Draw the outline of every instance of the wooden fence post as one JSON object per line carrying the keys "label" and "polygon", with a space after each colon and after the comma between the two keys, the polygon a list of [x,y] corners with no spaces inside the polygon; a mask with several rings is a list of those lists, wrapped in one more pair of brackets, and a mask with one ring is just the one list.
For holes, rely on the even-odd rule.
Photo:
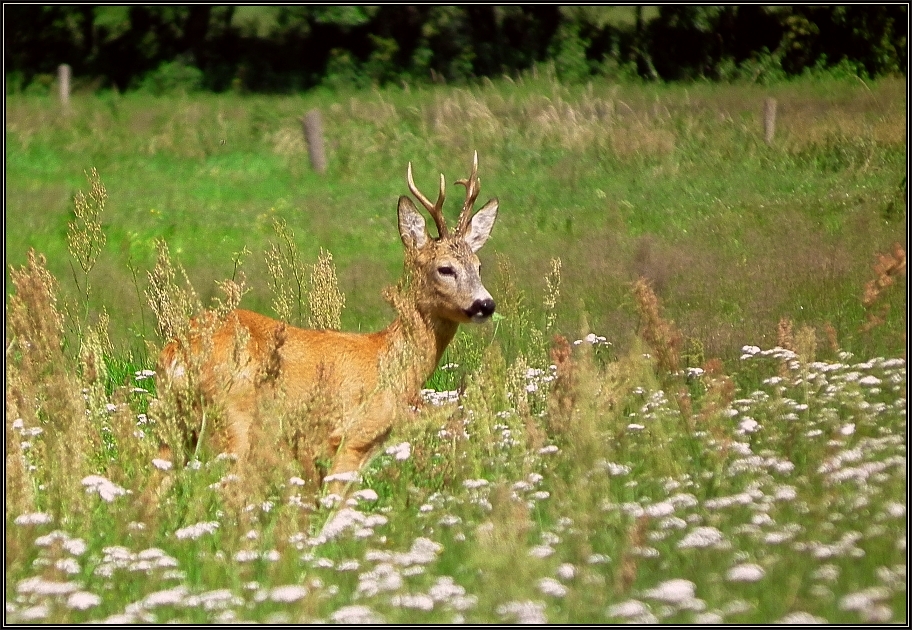
{"label": "wooden fence post", "polygon": [[764,139],[768,147],[772,145],[775,132],[777,104],[775,98],[767,98],[764,103]]}
{"label": "wooden fence post", "polygon": [[69,112],[70,98],[71,74],[71,67],[67,64],[60,64],[58,67],[58,80],[59,94],[62,108],[65,114]]}
{"label": "wooden fence post", "polygon": [[307,147],[310,160],[312,167],[318,174],[325,174],[327,167],[327,161],[324,146],[321,115],[318,109],[311,109],[302,120]]}

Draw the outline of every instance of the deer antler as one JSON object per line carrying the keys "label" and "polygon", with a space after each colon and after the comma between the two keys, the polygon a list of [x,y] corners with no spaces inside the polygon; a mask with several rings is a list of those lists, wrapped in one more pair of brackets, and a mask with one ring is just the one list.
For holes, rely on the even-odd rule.
{"label": "deer antler", "polygon": [[471,175],[468,179],[460,179],[454,183],[466,186],[466,196],[461,213],[458,220],[456,230],[456,234],[460,236],[464,235],[472,217],[472,209],[480,190],[480,181],[477,175],[478,165],[478,159],[477,150],[474,153]]}
{"label": "deer antler", "polygon": [[434,220],[437,227],[439,237],[443,238],[447,236],[448,232],[442,210],[445,199],[445,181],[443,173],[440,176],[440,186],[439,195],[436,204],[432,204],[418,189],[413,181],[411,162],[408,163],[407,178],[409,188],[412,193],[422,204],[428,211]]}

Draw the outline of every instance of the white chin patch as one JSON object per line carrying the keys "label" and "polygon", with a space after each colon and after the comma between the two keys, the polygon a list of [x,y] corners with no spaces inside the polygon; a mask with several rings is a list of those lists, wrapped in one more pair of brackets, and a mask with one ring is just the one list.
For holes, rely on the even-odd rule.
{"label": "white chin patch", "polygon": [[477,314],[471,317],[471,321],[474,323],[483,323],[487,321],[490,317],[490,315],[486,316],[482,314]]}

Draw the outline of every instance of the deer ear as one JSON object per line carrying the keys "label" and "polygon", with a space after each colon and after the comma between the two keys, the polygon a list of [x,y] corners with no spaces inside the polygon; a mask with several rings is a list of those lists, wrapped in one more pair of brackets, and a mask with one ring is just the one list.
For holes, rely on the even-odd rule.
{"label": "deer ear", "polygon": [[424,218],[420,213],[410,199],[406,196],[400,196],[398,204],[398,218],[400,235],[404,245],[408,248],[422,248],[429,239]]}
{"label": "deer ear", "polygon": [[463,238],[473,252],[477,252],[485,243],[488,239],[491,233],[497,214],[499,201],[495,198],[487,202],[471,219],[466,233]]}

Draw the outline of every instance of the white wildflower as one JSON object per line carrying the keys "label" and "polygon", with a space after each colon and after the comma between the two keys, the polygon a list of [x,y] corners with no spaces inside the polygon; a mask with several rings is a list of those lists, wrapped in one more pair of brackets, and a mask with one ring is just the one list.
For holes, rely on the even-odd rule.
{"label": "white wildflower", "polygon": [[78,591],[69,596],[66,604],[68,608],[79,610],[84,610],[100,604],[102,600],[99,596],[93,593],[85,591]]}
{"label": "white wildflower", "polygon": [[554,549],[547,545],[537,545],[539,546],[532,547],[529,551],[529,555],[533,557],[540,558],[545,558],[550,556],[554,553]]}
{"label": "white wildflower", "polygon": [[67,595],[79,590],[79,585],[74,583],[66,582],[59,582],[46,580],[40,577],[32,577],[20,581],[17,585],[16,589],[19,594],[33,594],[41,596]]}
{"label": "white wildflower", "polygon": [[560,598],[566,596],[569,589],[553,578],[543,578],[538,581],[538,589],[542,594]]}
{"label": "white wildflower", "polygon": [[545,614],[545,606],[542,602],[528,601],[514,601],[498,606],[497,613],[504,617],[513,617],[518,624],[544,624],[549,623]]}
{"label": "white wildflower", "polygon": [[563,563],[558,567],[557,572],[557,576],[561,579],[566,581],[571,580],[575,577],[576,573],[576,569],[574,565],[570,563]]}
{"label": "white wildflower", "polygon": [[456,525],[460,523],[462,519],[455,515],[446,514],[438,522],[439,525],[448,527]]}
{"label": "white wildflower", "polygon": [[653,518],[657,518],[667,516],[674,512],[674,505],[669,501],[665,501],[645,506],[644,510],[645,514]]}
{"label": "white wildflower", "polygon": [[430,595],[422,594],[405,594],[394,596],[391,600],[391,605],[405,608],[409,608],[426,611],[431,611],[434,606],[434,600]]}
{"label": "white wildflower", "polygon": [[219,527],[219,523],[215,520],[210,522],[202,522],[179,529],[174,532],[174,536],[179,539],[196,539],[200,537],[204,534],[211,534]]}
{"label": "white wildflower", "polygon": [[727,573],[727,578],[729,581],[742,582],[754,582],[760,580],[765,574],[764,569],[756,564],[745,563],[731,568]]}
{"label": "white wildflower", "polygon": [[364,525],[371,528],[380,526],[384,525],[388,522],[388,518],[381,514],[371,514],[366,517],[364,521]]}
{"label": "white wildflower", "polygon": [[678,548],[700,548],[721,546],[725,542],[723,534],[717,529],[713,527],[698,527],[686,535],[682,540],[677,543]]}
{"label": "white wildflower", "polygon": [[649,590],[644,593],[646,597],[671,604],[681,604],[694,599],[695,591],[695,584],[689,580],[681,579],[671,579],[660,584],[655,588]]}
{"label": "white wildflower", "polygon": [[341,495],[334,493],[330,493],[320,498],[320,504],[323,508],[330,509],[342,502],[343,498]]}
{"label": "white wildflower", "polygon": [[358,501],[371,502],[377,501],[379,497],[377,493],[373,490],[368,488],[357,491],[353,493],[352,498]]}
{"label": "white wildflower", "polygon": [[304,586],[296,585],[287,585],[272,588],[269,593],[269,599],[275,602],[288,603],[296,601],[306,596],[308,591]]}
{"label": "white wildflower", "polygon": [[158,469],[167,471],[171,469],[173,465],[171,461],[166,460],[158,458],[152,460],[153,466]]}
{"label": "white wildflower", "polygon": [[746,417],[741,420],[739,424],[739,428],[738,433],[743,434],[747,433],[747,434],[756,432],[761,428],[758,422],[752,418]]}
{"label": "white wildflower", "polygon": [[443,549],[442,545],[424,537],[419,537],[414,540],[409,551],[405,553],[396,555],[394,559],[397,564],[404,566],[427,564],[433,561],[436,557]]}
{"label": "white wildflower", "polygon": [[43,619],[49,615],[50,611],[47,604],[42,603],[22,610],[19,614],[19,620],[24,621],[35,621]]}
{"label": "white wildflower", "polygon": [[610,606],[607,611],[608,617],[618,617],[627,618],[638,617],[650,613],[648,605],[638,600],[628,600],[624,602]]}
{"label": "white wildflower", "polygon": [[79,573],[81,569],[79,563],[72,558],[61,558],[54,562],[54,567],[63,572],[71,575]]}
{"label": "white wildflower", "polygon": [[328,475],[323,479],[323,483],[326,484],[335,481],[346,483],[356,483],[360,481],[360,474],[356,471],[347,471],[349,472],[344,472]]}
{"label": "white wildflower", "polygon": [[385,453],[393,456],[398,461],[403,461],[409,459],[411,452],[411,447],[409,442],[401,442],[403,443],[388,447],[385,451]]}
{"label": "white wildflower", "polygon": [[631,471],[631,467],[627,465],[620,464],[604,461],[599,464],[606,469],[611,476],[620,476],[629,474]]}
{"label": "white wildflower", "polygon": [[330,620],[334,623],[348,625],[381,624],[385,623],[385,619],[367,606],[357,605],[349,605],[341,608],[330,615]]}
{"label": "white wildflower", "polygon": [[899,518],[904,517],[906,513],[906,506],[903,504],[895,502],[890,502],[885,506],[887,514],[892,517]]}
{"label": "white wildflower", "polygon": [[105,478],[97,475],[91,475],[82,479],[82,485],[86,486],[86,493],[96,492],[105,502],[112,502],[118,496],[126,495],[128,491]]}
{"label": "white wildflower", "polygon": [[814,624],[826,624],[829,622],[825,619],[803,611],[797,611],[788,614],[774,623],[785,625]]}
{"label": "white wildflower", "polygon": [[394,591],[398,590],[403,584],[403,578],[392,565],[384,563],[379,565],[373,570],[363,574],[359,575],[359,582],[357,586],[357,594],[369,597],[374,596],[381,592]]}
{"label": "white wildflower", "polygon": [[181,585],[171,589],[163,590],[152,593],[146,596],[142,601],[142,606],[146,608],[150,608],[158,606],[174,606],[182,603],[188,595],[188,591],[186,586]]}
{"label": "white wildflower", "polygon": [[40,525],[52,523],[52,517],[48,514],[40,512],[36,512],[34,513],[29,513],[23,514],[17,517],[14,522],[17,525]]}
{"label": "white wildflower", "polygon": [[445,575],[438,577],[429,590],[429,595],[436,601],[445,601],[451,598],[465,595],[465,589],[461,586],[455,583],[454,579],[450,576]]}
{"label": "white wildflower", "polygon": [[[321,543],[335,538],[347,529],[358,529],[363,526],[366,519],[364,514],[356,510],[349,508],[344,508],[337,512],[324,526],[318,538]],[[336,495],[326,495],[329,496],[338,496]]]}

